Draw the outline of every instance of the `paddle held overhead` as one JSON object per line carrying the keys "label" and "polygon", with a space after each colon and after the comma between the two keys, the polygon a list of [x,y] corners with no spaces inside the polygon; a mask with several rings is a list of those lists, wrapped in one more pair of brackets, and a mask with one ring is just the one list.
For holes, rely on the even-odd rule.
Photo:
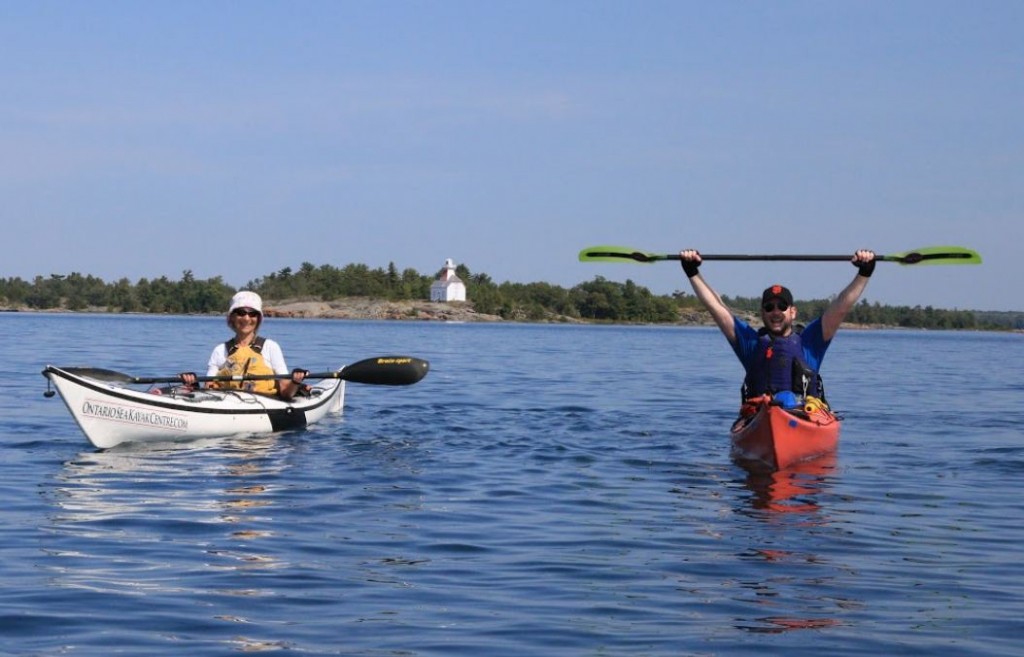
{"label": "paddle held overhead", "polygon": [[[934,246],[916,249],[909,252],[886,255],[876,255],[874,260],[884,262],[895,262],[902,265],[940,265],[981,264],[982,260],[977,251],[957,246]],[[583,262],[631,262],[648,264],[660,261],[677,261],[681,259],[679,254],[657,254],[640,251],[629,247],[613,246],[593,246],[579,252],[579,260]],[[700,254],[703,261],[835,261],[850,262],[850,255],[757,255],[735,254]]]}

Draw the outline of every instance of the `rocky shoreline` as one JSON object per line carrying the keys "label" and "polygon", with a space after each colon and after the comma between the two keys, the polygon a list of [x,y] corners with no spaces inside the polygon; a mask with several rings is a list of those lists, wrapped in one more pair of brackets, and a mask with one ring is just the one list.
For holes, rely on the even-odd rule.
{"label": "rocky shoreline", "polygon": [[[349,298],[327,302],[303,300],[265,301],[265,316],[270,317],[324,319],[427,321],[458,322],[464,323],[481,322],[513,322],[579,324],[602,323],[552,313],[540,320],[523,317],[504,318],[500,316],[476,312],[470,302],[391,301],[366,298]],[[680,311],[678,321],[670,324],[680,326],[716,326],[710,314],[703,310],[686,309]],[[846,329],[860,329],[899,328],[891,326],[843,323]],[[739,312],[739,316],[752,325],[759,326],[761,320],[757,314]]]}
{"label": "rocky shoreline", "polygon": [[421,301],[393,301],[365,298],[349,298],[330,302],[301,300],[265,301],[264,315],[268,317],[336,319],[441,321],[454,322],[494,322],[503,321],[502,317],[475,312],[471,304],[463,302],[446,303]]}
{"label": "rocky shoreline", "polygon": [[[288,318],[358,320],[434,321],[462,323],[509,322],[576,324],[602,323],[552,313],[540,320],[526,316],[506,318],[496,315],[475,312],[471,302],[393,301],[367,298],[347,298],[328,302],[304,299],[266,300],[264,304],[264,314],[271,318]],[[679,320],[670,325],[683,326],[715,326],[710,314],[702,310],[680,310]],[[66,309],[36,310],[26,307],[0,307],[0,312],[83,312],[106,313],[111,311],[105,308],[88,308],[81,311],[70,311]],[[755,326],[760,325],[760,319],[754,313],[741,313],[741,318]],[[878,325],[872,326],[846,323],[843,327],[858,329],[885,328],[898,328]]]}
{"label": "rocky shoreline", "polygon": [[[287,318],[363,320],[435,321],[464,323],[513,322],[579,324],[595,323],[590,321],[552,313],[540,320],[526,316],[506,318],[496,315],[477,312],[469,302],[392,301],[367,298],[348,298],[332,301],[321,301],[304,299],[266,300],[264,304],[264,315],[271,318]],[[709,314],[701,311],[682,311],[677,325],[708,326],[713,325]],[[83,312],[106,313],[109,309],[96,307],[75,311],[57,308],[40,311],[25,307],[0,307],[0,312]]]}
{"label": "rocky shoreline", "polygon": [[[460,322],[494,322],[517,321],[539,323],[583,324],[592,322],[562,315],[551,314],[540,320],[523,317],[504,318],[500,316],[476,312],[470,302],[391,301],[365,298],[349,298],[330,302],[316,301],[290,300],[265,303],[265,316],[270,317],[335,319],[390,320]],[[714,326],[713,320],[708,312],[688,310],[680,313],[678,325],[701,326]],[[747,321],[756,321],[752,315]]]}

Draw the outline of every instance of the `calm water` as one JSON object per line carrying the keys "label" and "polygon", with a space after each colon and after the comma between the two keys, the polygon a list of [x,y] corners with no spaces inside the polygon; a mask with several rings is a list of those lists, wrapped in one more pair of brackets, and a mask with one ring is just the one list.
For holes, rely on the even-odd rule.
{"label": "calm water", "polygon": [[93,451],[58,398],[44,400],[44,364],[103,366],[141,376],[202,369],[213,343],[227,336],[221,319],[7,314],[0,316],[3,460],[0,561],[0,655],[222,655],[260,651],[314,655],[428,656],[619,655],[1021,655],[1024,624],[1024,500],[1024,337],[1017,335],[845,331],[824,361],[829,397],[847,419],[837,457],[780,477],[752,477],[729,461],[726,433],[736,405],[741,372],[723,338],[713,329],[643,328],[271,320],[264,333],[283,342],[290,365],[322,370],[376,355],[402,352],[431,360],[431,375],[412,388],[349,385],[345,414],[304,431],[149,448]]}

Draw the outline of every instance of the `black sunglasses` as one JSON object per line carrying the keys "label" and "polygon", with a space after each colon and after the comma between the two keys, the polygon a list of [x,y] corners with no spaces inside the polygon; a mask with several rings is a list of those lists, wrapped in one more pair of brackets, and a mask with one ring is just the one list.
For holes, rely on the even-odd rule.
{"label": "black sunglasses", "polygon": [[232,314],[236,316],[260,317],[260,312],[255,310],[249,309],[244,309],[240,308],[233,311]]}
{"label": "black sunglasses", "polygon": [[785,301],[781,300],[777,302],[769,302],[765,303],[762,307],[765,312],[773,312],[776,308],[780,311],[785,311],[789,308],[789,304]]}

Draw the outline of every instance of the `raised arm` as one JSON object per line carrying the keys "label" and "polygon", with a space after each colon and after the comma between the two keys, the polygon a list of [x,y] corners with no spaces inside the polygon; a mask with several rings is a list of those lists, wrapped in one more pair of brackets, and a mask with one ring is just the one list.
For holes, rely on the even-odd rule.
{"label": "raised arm", "polygon": [[718,294],[705,281],[699,271],[702,260],[697,250],[689,249],[680,252],[681,265],[689,280],[695,294],[711,315],[714,321],[730,343],[735,343],[736,337],[734,318],[732,312],[722,301]]}
{"label": "raised arm", "polygon": [[839,329],[846,315],[858,301],[865,289],[876,264],[874,252],[869,250],[858,250],[851,259],[852,264],[858,268],[858,273],[851,282],[842,290],[825,311],[822,317],[823,338],[827,341],[831,340]]}

